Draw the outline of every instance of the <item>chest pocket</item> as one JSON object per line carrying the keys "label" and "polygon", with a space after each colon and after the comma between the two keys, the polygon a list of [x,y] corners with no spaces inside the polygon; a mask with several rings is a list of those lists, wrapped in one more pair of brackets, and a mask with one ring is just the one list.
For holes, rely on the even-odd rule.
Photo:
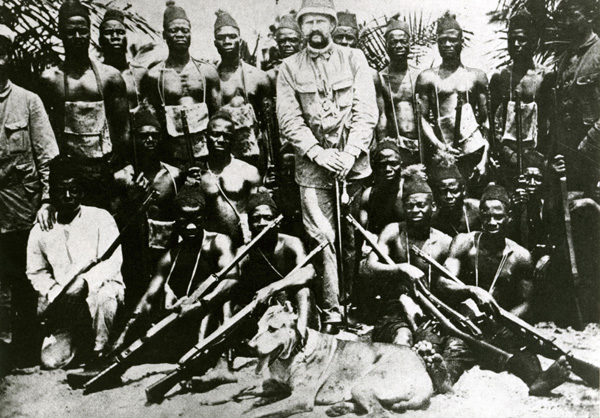
{"label": "chest pocket", "polygon": [[29,142],[28,119],[24,119],[11,123],[5,123],[5,131],[7,142],[7,147],[9,155],[14,155],[26,153],[29,149]]}
{"label": "chest pocket", "polygon": [[579,100],[581,107],[581,113],[584,124],[589,125],[593,125],[598,118],[600,118],[600,72],[581,75],[575,80],[577,94],[576,96]]}
{"label": "chest pocket", "polygon": [[353,94],[352,90],[353,82],[352,78],[348,77],[341,80],[337,81],[332,84],[332,89],[334,93],[335,97],[336,104],[341,108],[348,107],[352,105]]}
{"label": "chest pocket", "polygon": [[320,113],[319,103],[319,96],[317,91],[317,87],[315,83],[311,81],[299,81],[296,87],[296,92],[298,101],[301,105],[304,115],[309,115],[314,116]]}

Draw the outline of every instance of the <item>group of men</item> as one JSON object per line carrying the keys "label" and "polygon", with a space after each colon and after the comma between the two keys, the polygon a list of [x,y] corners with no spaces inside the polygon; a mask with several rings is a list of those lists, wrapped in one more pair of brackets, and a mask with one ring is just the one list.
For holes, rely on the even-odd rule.
{"label": "group of men", "polygon": [[[169,1],[164,13],[163,34],[169,50],[169,57],[148,69],[128,60],[125,16],[119,10],[108,9],[100,26],[101,63],[89,58],[90,20],[88,8],[76,0],[66,0],[59,12],[59,29],[65,52],[65,61],[41,74],[39,96],[9,82],[14,32],[0,25],[0,153],[0,227],[2,348],[11,347],[16,367],[39,361],[47,368],[103,364],[126,317],[144,318],[147,324],[173,310],[188,318],[171,336],[182,340],[175,351],[180,355],[250,301],[288,298],[298,309],[300,332],[311,326],[332,334],[357,320],[374,324],[373,340],[411,346],[433,337],[448,367],[437,389],[447,388],[478,358],[462,340],[433,336],[430,318],[411,297],[411,289],[418,281],[454,307],[470,301],[491,317],[502,308],[528,320],[548,319],[574,326],[599,321],[597,235],[600,216],[600,42],[589,21],[591,11],[586,0],[569,0],[565,23],[572,43],[553,71],[535,63],[536,24],[525,10],[510,18],[507,40],[511,63],[488,79],[484,71],[462,65],[463,29],[449,11],[438,20],[436,32],[441,65],[419,72],[409,64],[412,34],[406,21],[391,18],[383,32],[389,66],[377,72],[357,47],[359,30],[354,13],[336,11],[331,0],[304,0],[298,13],[282,17],[275,35],[279,57],[265,73],[240,59],[240,26],[230,14],[219,10],[214,27],[214,44],[222,59],[217,66],[190,56],[191,22],[184,9]],[[565,380],[569,365],[563,357],[544,373],[533,355],[496,367],[510,370],[526,381],[532,394],[544,394]],[[236,254],[268,227],[269,231],[211,288],[199,294],[203,282],[232,263]],[[492,340],[506,349],[519,353],[523,342],[501,328]],[[462,284],[447,279],[410,249],[414,246],[445,266]],[[311,248],[328,241],[314,262],[288,276]],[[366,238],[351,225],[351,215],[378,241],[379,251],[369,251]],[[272,227],[280,212],[285,216],[279,227]],[[381,250],[394,264],[379,258]]]}

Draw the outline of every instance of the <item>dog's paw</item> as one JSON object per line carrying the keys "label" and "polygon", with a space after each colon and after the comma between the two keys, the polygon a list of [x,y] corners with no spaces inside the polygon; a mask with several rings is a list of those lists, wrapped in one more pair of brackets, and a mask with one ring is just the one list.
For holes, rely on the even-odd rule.
{"label": "dog's paw", "polygon": [[326,410],[326,414],[330,417],[337,417],[345,415],[351,413],[355,412],[356,408],[354,403],[348,402],[341,402],[332,406]]}

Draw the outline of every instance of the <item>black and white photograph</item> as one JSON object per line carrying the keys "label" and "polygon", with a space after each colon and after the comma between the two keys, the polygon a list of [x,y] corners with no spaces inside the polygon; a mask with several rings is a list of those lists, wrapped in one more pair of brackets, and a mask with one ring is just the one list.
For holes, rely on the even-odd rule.
{"label": "black and white photograph", "polygon": [[0,0],[0,418],[285,418],[363,417],[368,418],[600,418],[600,0]]}

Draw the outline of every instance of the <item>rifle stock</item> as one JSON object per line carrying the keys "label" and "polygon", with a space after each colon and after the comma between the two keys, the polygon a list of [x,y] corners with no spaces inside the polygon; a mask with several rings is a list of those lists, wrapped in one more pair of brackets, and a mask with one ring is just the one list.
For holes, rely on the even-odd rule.
{"label": "rifle stock", "polygon": [[458,150],[460,148],[461,130],[462,113],[463,103],[463,98],[461,92],[457,92],[457,101],[455,117],[454,134],[453,143],[453,147]]}
{"label": "rifle stock", "polygon": [[[553,342],[540,335],[535,328],[525,321],[500,307],[500,314],[504,322],[507,327],[520,333],[528,343],[528,346],[534,346],[533,349],[539,354],[552,359],[557,359],[561,356],[565,356],[568,360],[573,372],[584,380],[592,387],[599,388],[600,368],[597,366],[579,359],[568,353],[559,347]],[[449,279],[464,285],[460,280],[434,259],[426,254],[414,245],[411,250],[420,257],[422,258],[440,273]]]}
{"label": "rifle stock", "polygon": [[422,124],[422,114],[420,104],[420,97],[418,93],[416,93],[413,102],[416,123],[417,125],[417,130],[418,146],[420,162],[421,164],[425,164],[425,148],[423,142],[422,127],[421,122]]}
{"label": "rifle stock", "polygon": [[[205,363],[200,369],[191,367],[203,356],[208,354],[212,351],[212,355],[217,354],[215,345],[217,345],[224,340],[227,336],[241,325],[246,318],[250,316],[257,306],[256,298],[248,305],[235,315],[229,319],[220,327],[212,333],[205,339],[197,344],[190,350],[179,360],[177,369],[158,381],[149,386],[146,390],[147,401],[150,403],[160,403],[168,392],[176,385],[183,380],[193,372],[197,373],[208,368]],[[312,258],[322,250],[326,246],[330,244],[325,240],[314,249],[293,269],[285,276],[288,277],[296,273],[310,262]]]}
{"label": "rifle stock", "polygon": [[[115,355],[112,363],[106,368],[87,382],[84,386],[85,393],[89,393],[103,389],[109,386],[121,374],[130,367],[136,355],[144,346],[163,334],[164,331],[169,328],[180,319],[181,315],[178,313],[172,313],[148,330],[144,336],[135,341],[119,354]],[[229,264],[216,274],[213,274],[202,283],[190,297],[194,301],[200,299],[211,286],[216,283],[240,262],[248,253],[257,242],[270,230],[282,221],[284,216],[280,215],[260,232],[250,243],[237,253],[235,257]]]}
{"label": "rifle stock", "polygon": [[[433,305],[442,310],[448,315],[460,323],[462,327],[468,330],[473,334],[477,336],[483,335],[482,334],[481,330],[470,320],[444,303],[432,294],[422,283],[418,282],[418,285],[421,290],[415,289],[415,292],[422,294],[417,296],[420,301],[424,298],[428,299],[429,304]],[[363,227],[350,215],[345,216],[348,220],[361,234],[378,256],[382,260],[386,263],[391,265],[396,264],[391,258],[382,251],[377,242],[376,243]]]}
{"label": "rifle stock", "polygon": [[186,145],[186,149],[188,157],[188,161],[189,167],[195,167],[195,162],[194,153],[191,135],[189,129],[186,110],[184,107],[180,112],[181,121],[182,123],[182,127],[184,134],[184,138]]}

